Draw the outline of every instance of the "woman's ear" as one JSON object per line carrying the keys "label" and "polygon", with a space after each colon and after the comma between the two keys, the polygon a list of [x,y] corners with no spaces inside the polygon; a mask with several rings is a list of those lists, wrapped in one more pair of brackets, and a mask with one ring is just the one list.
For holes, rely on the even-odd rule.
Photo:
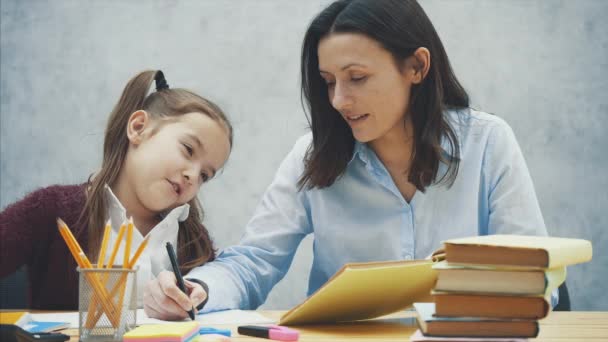
{"label": "woman's ear", "polygon": [[419,47],[413,54],[410,58],[411,66],[407,69],[412,73],[411,78],[412,83],[417,84],[421,83],[427,75],[430,69],[430,65],[431,61],[430,51],[424,47]]}
{"label": "woman's ear", "polygon": [[149,114],[143,110],[138,110],[131,114],[128,121],[127,126],[127,136],[130,142],[136,145],[140,144],[143,140],[143,134],[147,127],[149,126],[150,120]]}

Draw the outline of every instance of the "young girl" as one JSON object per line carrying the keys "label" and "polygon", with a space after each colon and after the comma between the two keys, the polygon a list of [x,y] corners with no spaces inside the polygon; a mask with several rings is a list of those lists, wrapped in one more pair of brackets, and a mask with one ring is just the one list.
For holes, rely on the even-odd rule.
{"label": "young girl", "polygon": [[[271,289],[286,274],[299,244],[306,235],[314,234],[313,262],[309,278],[308,295],[319,289],[344,263],[386,260],[423,259],[442,246],[442,241],[459,237],[494,234],[547,235],[545,226],[526,164],[511,128],[500,118],[470,108],[468,96],[453,72],[441,41],[432,24],[418,3],[412,0],[340,0],[332,3],[313,19],[304,37],[301,65],[303,97],[308,108],[312,133],[300,138],[282,164],[249,223],[240,244],[224,250],[215,261],[192,270],[188,276],[206,282],[210,291],[206,310],[233,308],[256,308],[264,302]],[[148,313],[164,319],[176,315],[170,304],[159,307],[156,303],[179,302],[174,279],[163,271],[147,288],[145,307]],[[181,317],[185,317],[187,306],[181,304]]]}
{"label": "young girl", "polygon": [[[211,102],[187,90],[169,88],[162,71],[146,71],[138,74],[129,81],[109,118],[105,133],[102,168],[84,184],[51,186],[36,191],[6,208],[0,215],[0,237],[3,247],[0,251],[0,277],[10,274],[23,265],[27,266],[29,282],[29,307],[33,309],[58,310],[76,310],[78,302],[78,279],[75,262],[58,231],[56,219],[63,218],[92,262],[97,258],[106,222],[110,219],[113,230],[106,254],[107,260],[121,224],[131,216],[136,227],[131,245],[138,246],[147,235],[150,242],[138,261],[138,296],[141,303],[143,293],[142,286],[162,270],[172,270],[165,246],[169,241],[177,248],[178,260],[183,273],[216,257],[209,233],[202,223],[203,211],[196,196],[202,184],[210,180],[225,163],[230,153],[232,144],[232,127],[222,110]],[[114,264],[122,264],[123,254],[120,250]],[[152,82],[156,82],[156,90],[149,93]],[[193,297],[201,292],[192,292]]]}

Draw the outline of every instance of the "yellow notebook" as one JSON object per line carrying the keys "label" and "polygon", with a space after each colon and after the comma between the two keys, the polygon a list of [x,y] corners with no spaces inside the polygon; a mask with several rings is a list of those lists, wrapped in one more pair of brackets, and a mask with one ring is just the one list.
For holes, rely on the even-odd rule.
{"label": "yellow notebook", "polygon": [[11,324],[15,325],[22,326],[26,324],[31,321],[31,317],[29,313],[27,312],[15,311],[13,312],[0,312],[0,324]]}
{"label": "yellow notebook", "polygon": [[302,303],[292,309],[281,317],[279,325],[293,325],[350,321],[374,318],[404,309],[414,302],[430,298],[430,292],[436,280],[436,271],[432,269],[433,262],[429,260],[416,260],[412,261],[395,261],[364,263],[353,263],[344,265],[331,279]]}
{"label": "yellow notebook", "polygon": [[579,239],[553,237],[508,235],[488,235],[449,240],[444,242],[446,256],[446,260],[451,263],[499,265],[546,268],[554,268],[591,261],[592,256],[592,246],[590,241]]}

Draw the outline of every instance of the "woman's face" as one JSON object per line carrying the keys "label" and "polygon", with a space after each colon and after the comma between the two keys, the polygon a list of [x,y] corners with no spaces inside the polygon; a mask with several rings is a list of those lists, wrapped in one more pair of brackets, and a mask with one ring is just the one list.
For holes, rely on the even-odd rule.
{"label": "woman's face", "polygon": [[318,48],[319,72],[327,84],[329,100],[333,106],[350,126],[354,136],[359,142],[371,142],[391,134],[404,132],[404,119],[409,105],[411,85],[417,81],[415,69],[409,59],[403,62],[403,66],[399,68],[390,52],[385,49],[376,41],[362,34],[350,33],[333,33],[323,38],[320,42]]}

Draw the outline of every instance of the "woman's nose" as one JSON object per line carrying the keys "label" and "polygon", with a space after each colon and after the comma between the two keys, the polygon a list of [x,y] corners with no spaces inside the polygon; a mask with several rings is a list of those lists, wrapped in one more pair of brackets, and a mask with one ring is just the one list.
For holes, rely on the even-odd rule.
{"label": "woman's nose", "polygon": [[338,111],[341,112],[347,111],[352,108],[353,101],[352,96],[347,93],[346,89],[342,86],[336,84],[331,101],[332,106]]}

